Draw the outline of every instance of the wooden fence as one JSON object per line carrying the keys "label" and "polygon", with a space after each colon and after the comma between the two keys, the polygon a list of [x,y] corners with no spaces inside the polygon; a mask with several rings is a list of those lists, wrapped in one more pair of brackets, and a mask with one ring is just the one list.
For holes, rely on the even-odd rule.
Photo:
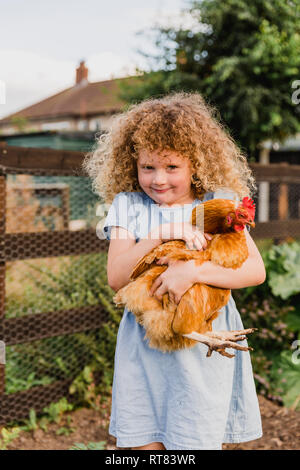
{"label": "wooden fence", "polygon": [[[6,147],[2,146],[0,150],[0,209],[1,213],[0,226],[0,339],[7,346],[30,342],[46,338],[91,330],[101,326],[106,318],[106,312],[102,305],[97,305],[74,309],[21,316],[16,318],[5,318],[5,292],[6,262],[11,261],[39,258],[88,254],[107,250],[109,243],[105,240],[100,240],[93,229],[72,231],[68,230],[66,224],[64,230],[59,231],[20,233],[6,233],[6,180],[8,174],[18,174],[68,176],[83,176],[80,169],[82,160],[82,153],[78,152],[59,151],[31,148]],[[29,410],[34,407],[37,413],[46,406],[64,396],[69,396],[68,389],[72,380],[61,380],[49,385],[32,387],[28,390],[7,394],[5,392],[5,364],[0,364],[0,425],[13,420],[28,416]],[[63,204],[64,212],[67,204],[64,198]]]}
{"label": "wooden fence", "polygon": [[[86,176],[81,172],[82,152],[61,151],[48,149],[14,147],[1,145],[0,150],[0,292],[0,339],[6,346],[32,342],[37,340],[100,328],[107,316],[103,305],[89,306],[82,308],[36,314],[29,314],[14,318],[5,318],[6,262],[28,259],[88,254],[108,250],[108,241],[100,240],[93,229],[70,231],[65,219],[63,230],[46,232],[6,233],[6,195],[7,175],[12,174],[78,176]],[[257,221],[255,229],[251,229],[251,235],[257,239],[266,237],[280,239],[288,237],[300,237],[300,224],[299,213],[293,218],[288,218],[289,210],[288,185],[300,185],[300,166],[281,164],[266,165],[252,164],[251,166],[258,184],[278,185],[277,200],[279,220]],[[31,387],[30,389],[9,394],[5,392],[5,364],[0,364],[0,424],[28,416],[29,410],[34,407],[37,412],[41,411],[44,407],[64,396],[69,397],[68,388],[72,380],[60,380],[49,385]],[[65,187],[55,189],[63,192],[64,215],[69,213],[68,204]],[[258,204],[265,204],[258,197]],[[43,191],[39,186],[36,191]]]}

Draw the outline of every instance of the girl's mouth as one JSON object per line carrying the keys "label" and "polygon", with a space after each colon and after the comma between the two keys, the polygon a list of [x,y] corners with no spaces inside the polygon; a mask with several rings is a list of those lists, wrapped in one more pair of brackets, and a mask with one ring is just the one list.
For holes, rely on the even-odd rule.
{"label": "girl's mouth", "polygon": [[152,188],[153,191],[154,189],[154,191],[159,193],[163,193],[169,190],[169,188],[165,189],[158,189]]}

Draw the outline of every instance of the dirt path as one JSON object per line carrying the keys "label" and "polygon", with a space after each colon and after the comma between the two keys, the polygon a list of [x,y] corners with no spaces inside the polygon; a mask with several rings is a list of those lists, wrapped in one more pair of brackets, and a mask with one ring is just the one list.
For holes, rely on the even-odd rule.
{"label": "dirt path", "polygon": [[[107,434],[109,420],[110,404],[108,401],[107,408],[98,412],[91,409],[84,408],[68,413],[64,415],[60,424],[49,424],[47,433],[39,429],[33,432],[22,432],[17,439],[8,446],[8,450],[65,450],[70,448],[75,443],[84,443],[106,441],[106,449],[112,450],[116,449],[115,444],[115,439]],[[259,395],[259,400],[262,417],[264,434],[262,438],[251,442],[240,444],[224,444],[223,449],[250,450],[300,450],[300,412],[293,411],[279,406],[267,400],[263,397]],[[70,425],[75,431],[68,435],[57,435],[56,432],[63,427],[68,427],[67,422],[67,416],[71,416]]]}

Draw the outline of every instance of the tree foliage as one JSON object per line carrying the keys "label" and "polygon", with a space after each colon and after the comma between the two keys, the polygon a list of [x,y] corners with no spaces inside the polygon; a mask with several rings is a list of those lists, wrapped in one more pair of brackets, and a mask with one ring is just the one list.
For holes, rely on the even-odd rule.
{"label": "tree foliage", "polygon": [[151,72],[139,70],[140,74],[136,79],[135,86],[126,82],[121,85],[121,97],[129,103],[179,90],[191,91],[196,90],[203,94],[206,100],[220,111],[223,123],[229,128],[232,135],[243,150],[254,155],[259,143],[266,140],[281,141],[300,130],[298,109],[292,101],[293,82],[300,78],[300,0],[253,0],[249,2],[245,0],[204,0],[191,2],[186,14],[193,22],[193,28],[156,26],[152,28],[156,36],[155,43],[159,52],[154,58],[159,67],[154,70],[153,65]]}

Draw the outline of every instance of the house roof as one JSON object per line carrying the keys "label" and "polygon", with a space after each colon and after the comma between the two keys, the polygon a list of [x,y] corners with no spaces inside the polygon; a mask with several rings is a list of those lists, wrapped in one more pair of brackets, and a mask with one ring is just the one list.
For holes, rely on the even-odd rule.
{"label": "house roof", "polygon": [[120,82],[126,80],[131,81],[137,77],[128,77],[92,83],[86,82],[75,85],[43,100],[37,103],[5,117],[0,120],[0,124],[9,124],[12,118],[17,117],[23,117],[32,120],[39,120],[68,117],[84,117],[93,115],[120,112],[126,103],[118,97]]}

